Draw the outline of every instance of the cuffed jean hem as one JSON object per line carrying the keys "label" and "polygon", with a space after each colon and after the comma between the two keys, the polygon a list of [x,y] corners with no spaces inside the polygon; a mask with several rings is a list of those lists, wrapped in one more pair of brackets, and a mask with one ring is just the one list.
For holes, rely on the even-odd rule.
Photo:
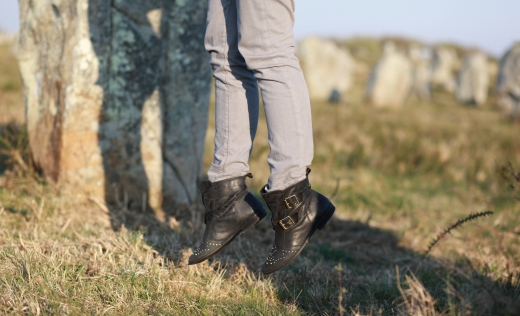
{"label": "cuffed jean hem", "polygon": [[274,179],[271,177],[266,187],[265,186],[266,192],[269,192],[283,190],[305,179],[307,175],[306,173],[307,167],[304,167],[300,176],[296,177],[292,177],[288,175],[280,177]]}
{"label": "cuffed jean hem", "polygon": [[208,174],[208,180],[211,182],[216,182],[233,178],[244,176],[248,174],[249,172],[247,171],[245,172],[239,172],[228,174],[224,174],[214,175]]}

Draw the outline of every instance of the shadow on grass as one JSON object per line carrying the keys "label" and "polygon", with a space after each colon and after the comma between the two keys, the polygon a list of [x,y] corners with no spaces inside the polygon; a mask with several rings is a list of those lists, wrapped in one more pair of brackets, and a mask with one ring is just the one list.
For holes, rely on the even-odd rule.
{"label": "shadow on grass", "polygon": [[[340,283],[343,288],[342,301],[348,312],[354,310],[364,313],[393,315],[405,307],[405,300],[428,309],[427,302],[420,294],[409,290],[403,295],[399,289],[399,283],[403,289],[410,287],[404,281],[406,275],[415,275],[436,302],[436,311],[446,313],[453,312],[464,314],[469,313],[483,315],[514,315],[520,312],[520,285],[502,280],[491,280],[473,268],[469,261],[463,260],[456,262],[444,261],[428,258],[422,259],[422,255],[399,245],[399,238],[392,232],[372,227],[367,223],[334,218],[323,232],[319,232],[302,253],[300,258],[285,271],[274,277],[279,285],[279,294],[282,299],[290,301],[297,301],[301,309],[310,313],[329,311],[320,309],[326,306],[338,308]],[[396,269],[401,277],[397,280]]]}
{"label": "shadow on grass", "polygon": [[[436,302],[437,312],[454,312],[462,314],[469,313],[481,315],[514,315],[520,312],[520,284],[505,280],[491,280],[472,267],[470,261],[460,260],[455,262],[428,258],[423,259],[421,254],[399,245],[399,238],[392,232],[373,227],[366,223],[341,219],[335,217],[329,223],[324,231],[318,232],[313,239],[295,262],[273,276],[281,299],[288,302],[296,302],[301,311],[321,314],[339,309],[339,296],[342,291],[342,305],[349,313],[353,310],[363,313],[394,315],[400,309],[404,308],[403,294],[399,291],[398,282],[405,289],[404,276],[414,274]],[[413,296],[418,293],[408,292],[406,299],[413,300],[419,305],[426,303]],[[399,282],[396,275],[396,268],[401,276]]]}
{"label": "shadow on grass", "polygon": [[[416,314],[419,310],[407,308],[406,303],[427,310],[445,313],[487,315],[517,315],[520,311],[520,278],[492,280],[485,275],[485,271],[477,271],[468,260],[461,258],[453,260],[441,260],[428,257],[423,260],[421,254],[399,245],[399,237],[393,232],[373,227],[367,223],[334,217],[323,231],[318,231],[298,258],[287,267],[271,275],[264,276],[258,271],[269,251],[274,237],[269,220],[264,220],[251,231],[241,236],[220,253],[209,260],[217,274],[225,270],[226,279],[233,280],[235,271],[243,264],[253,273],[263,280],[270,280],[277,290],[277,296],[282,302],[296,305],[300,312],[311,314],[336,314],[339,310],[339,301],[341,296],[341,306],[349,315],[353,310],[362,314],[393,315],[402,312]],[[176,263],[180,269],[182,259],[178,249],[193,247],[203,231],[203,225],[196,230],[192,221],[180,221],[185,233],[177,240],[180,244],[174,245],[168,244],[172,230],[141,215],[134,215],[125,210],[118,218],[129,228],[144,230],[145,240],[163,256]],[[407,283],[405,278],[414,275],[422,284],[418,289]],[[420,291],[422,285],[435,302],[435,307],[431,305]],[[398,281],[396,269],[400,276]]]}
{"label": "shadow on grass", "polygon": [[[407,308],[405,303],[431,310],[432,305],[413,287],[405,282],[405,277],[414,274],[435,301],[436,312],[461,314],[494,315],[518,315],[520,311],[520,276],[511,275],[503,279],[494,280],[487,277],[486,271],[476,269],[464,257],[447,260],[428,258],[423,260],[421,254],[400,245],[400,238],[393,232],[372,227],[369,222],[350,221],[340,214],[328,223],[323,231],[318,231],[299,257],[287,267],[269,276],[262,276],[258,271],[270,249],[274,235],[268,219],[264,220],[251,231],[236,240],[222,252],[210,260],[218,274],[225,270],[224,274],[231,283],[240,264],[245,264],[249,272],[256,274],[259,278],[272,282],[277,291],[277,295],[281,302],[296,305],[300,312],[311,314],[336,314],[340,309],[340,301],[347,314],[353,310],[365,314],[378,314],[393,315]],[[173,228],[161,221],[150,211],[143,211],[136,205],[122,201],[109,205],[109,214],[112,228],[117,231],[124,225],[127,229],[142,232],[146,243],[168,260],[173,262],[177,268],[181,268],[182,255],[179,250],[194,247],[204,229],[201,219],[202,209],[178,217],[178,226]],[[4,136],[7,130],[23,135],[18,128],[1,126],[0,130]],[[9,207],[6,211],[24,216],[23,210]],[[4,171],[8,163],[4,154],[0,171]],[[399,290],[399,283],[405,294]],[[415,312],[408,308],[407,313]],[[396,269],[401,277],[397,278]]]}

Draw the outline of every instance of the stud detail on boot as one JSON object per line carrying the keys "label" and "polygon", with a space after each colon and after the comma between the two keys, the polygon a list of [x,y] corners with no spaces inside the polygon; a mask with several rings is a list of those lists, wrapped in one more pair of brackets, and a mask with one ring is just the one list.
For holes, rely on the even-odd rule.
{"label": "stud detail on boot", "polygon": [[195,248],[189,259],[189,264],[196,264],[204,261],[213,256],[223,249],[236,238],[239,234],[246,232],[250,229],[266,216],[266,212],[263,207],[260,201],[249,192],[245,183],[245,177],[253,177],[249,173],[248,175],[215,182],[203,181],[199,182],[199,187],[205,208],[205,213],[204,218],[206,226],[202,242],[199,247]]}
{"label": "stud detail on boot", "polygon": [[301,252],[311,237],[317,229],[321,230],[333,215],[335,211],[335,207],[326,197],[311,189],[308,178],[311,169],[307,169],[307,178],[283,190],[266,192],[265,186],[261,193],[273,215],[272,220],[272,225],[275,232],[275,241],[272,249],[262,268],[262,272],[266,274],[274,272],[284,267],[294,260]]}

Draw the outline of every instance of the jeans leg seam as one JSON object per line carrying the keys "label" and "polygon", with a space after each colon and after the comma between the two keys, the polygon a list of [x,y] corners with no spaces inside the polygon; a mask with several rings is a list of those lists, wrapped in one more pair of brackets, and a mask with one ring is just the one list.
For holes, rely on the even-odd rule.
{"label": "jeans leg seam", "polygon": [[[225,8],[223,8],[224,18],[224,26],[222,34],[222,41],[224,44],[224,51],[223,55],[224,59],[224,85],[226,86],[226,90],[228,90],[228,84],[227,80],[228,72],[226,65],[230,67],[229,61],[228,57],[229,45],[227,41],[227,27],[226,20],[228,17],[229,11],[229,7],[230,3],[228,1],[228,6]],[[225,106],[226,114],[226,129],[225,146],[224,144],[225,152],[223,158],[219,166],[219,171],[218,176],[225,172],[225,165],[227,161],[229,152],[229,123],[230,125],[229,118],[229,90],[226,94]]]}
{"label": "jeans leg seam", "polygon": [[[268,29],[267,34],[270,34],[271,30],[270,25],[269,23],[266,23],[265,15],[267,14],[267,7],[266,2],[267,1],[263,0],[264,10],[264,15],[262,15],[262,19],[267,26]],[[268,45],[271,46],[273,45]],[[262,39],[263,41],[263,38]]]}
{"label": "jeans leg seam", "polygon": [[[290,97],[293,102],[296,117],[297,117],[296,121],[296,125],[299,133],[298,134],[298,145],[299,149],[298,164],[298,168],[301,168],[303,163],[304,150],[303,145],[304,147],[304,142],[302,142],[302,121],[301,110],[298,104],[295,99],[295,96],[291,89],[287,89],[289,90]],[[286,72],[282,71],[284,78],[286,82],[289,82],[287,76]],[[297,85],[294,88],[299,89]],[[289,176],[289,173],[286,175]],[[286,66],[289,67],[289,65]]]}

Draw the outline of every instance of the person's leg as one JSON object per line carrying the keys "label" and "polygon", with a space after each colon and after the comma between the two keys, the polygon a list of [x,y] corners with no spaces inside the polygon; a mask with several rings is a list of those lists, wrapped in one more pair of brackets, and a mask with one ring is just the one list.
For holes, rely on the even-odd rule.
{"label": "person's leg", "polygon": [[208,174],[209,180],[213,182],[245,175],[249,172],[248,161],[256,131],[258,122],[259,100],[257,82],[252,71],[248,69],[245,62],[238,49],[237,12],[236,0],[210,0],[205,41],[205,48],[211,55],[210,62],[215,80],[216,98],[216,105],[215,122],[216,126],[214,160],[209,169]]}
{"label": "person's leg", "polygon": [[275,233],[274,246],[262,268],[263,273],[271,273],[280,269],[287,265],[299,255],[311,237],[318,229],[322,229],[334,214],[336,208],[326,197],[311,189],[308,177],[307,166],[311,164],[313,153],[312,127],[309,96],[305,81],[297,59],[294,54],[295,43],[292,29],[294,22],[294,0],[237,0],[239,39],[238,47],[249,69],[253,70],[261,90],[267,121],[271,151],[268,159],[271,169],[268,185],[260,191],[273,215],[271,220]]}
{"label": "person's leg", "polygon": [[209,179],[198,183],[205,209],[204,220],[206,226],[202,240],[199,246],[195,248],[189,259],[189,264],[196,264],[202,262],[215,255],[235,239],[240,234],[250,229],[266,216],[262,203],[247,190],[246,179],[249,170],[248,161],[258,121],[258,87],[252,71],[247,68],[244,60],[238,50],[237,15],[235,0],[210,0],[209,5],[207,30],[205,41],[205,47],[211,55],[211,64],[215,78],[216,98],[216,128],[214,161],[208,172]]}
{"label": "person's leg", "polygon": [[269,136],[269,142],[271,150],[268,160],[271,170],[271,175],[268,182],[268,191],[284,189],[306,178],[306,167],[311,164],[313,156],[313,140],[310,104],[307,86],[297,58],[295,56],[295,42],[293,33],[294,17],[294,0],[236,0],[238,11],[239,40],[238,47],[241,54],[244,58],[249,69],[253,70],[260,87],[264,104]]}

